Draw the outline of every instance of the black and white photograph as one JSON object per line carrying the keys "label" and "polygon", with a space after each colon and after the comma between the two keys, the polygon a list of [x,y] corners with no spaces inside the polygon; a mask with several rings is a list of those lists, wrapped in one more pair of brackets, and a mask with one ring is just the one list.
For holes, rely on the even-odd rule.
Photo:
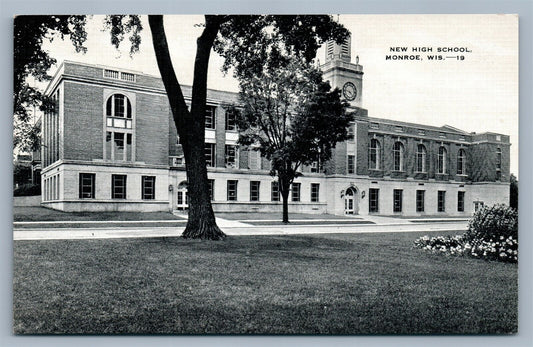
{"label": "black and white photograph", "polygon": [[66,15],[16,15],[13,20],[13,242],[12,333],[23,335],[517,335],[519,322],[518,250],[519,114],[519,15],[511,14],[434,14]]}

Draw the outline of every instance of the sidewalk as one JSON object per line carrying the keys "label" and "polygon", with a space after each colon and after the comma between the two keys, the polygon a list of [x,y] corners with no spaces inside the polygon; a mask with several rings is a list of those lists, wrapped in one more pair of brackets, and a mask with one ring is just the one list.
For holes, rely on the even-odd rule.
{"label": "sidewalk", "polygon": [[[298,225],[295,219],[294,224],[282,225],[253,225],[242,221],[230,220],[217,217],[217,225],[228,235],[284,235],[334,233],[365,233],[388,232],[419,232],[452,231],[462,232],[466,230],[467,221],[451,219],[445,222],[423,221],[418,220],[414,223],[407,219],[377,216],[364,216],[365,224],[356,223],[352,224],[343,223],[345,219],[330,220],[326,219],[315,219],[311,225]],[[170,221],[127,221],[103,222],[97,223],[88,221],[78,222],[76,227],[68,227],[57,226],[63,224],[67,226],[69,222],[14,222],[13,240],[75,239],[127,238],[150,237],[180,237],[185,227],[185,217],[181,225],[169,226]],[[99,226],[86,227],[93,223]],[[148,227],[145,223],[153,224]],[[358,217],[355,221],[362,219]]]}

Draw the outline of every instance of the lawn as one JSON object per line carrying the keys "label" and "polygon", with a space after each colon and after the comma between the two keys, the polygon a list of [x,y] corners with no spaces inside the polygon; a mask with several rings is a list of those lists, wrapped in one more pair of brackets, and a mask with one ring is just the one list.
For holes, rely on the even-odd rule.
{"label": "lawn", "polygon": [[13,219],[15,222],[24,221],[116,221],[145,220],[149,221],[160,220],[184,220],[168,212],[147,212],[143,213],[133,212],[64,212],[36,206],[32,207],[13,207]]}
{"label": "lawn", "polygon": [[199,333],[322,334],[481,334],[513,333],[517,331],[517,265],[432,254],[413,248],[412,243],[421,233],[382,233],[290,236],[247,236],[231,237],[217,243],[176,238],[26,241],[14,241],[14,332],[18,334],[101,334],[132,333],[195,334]]}

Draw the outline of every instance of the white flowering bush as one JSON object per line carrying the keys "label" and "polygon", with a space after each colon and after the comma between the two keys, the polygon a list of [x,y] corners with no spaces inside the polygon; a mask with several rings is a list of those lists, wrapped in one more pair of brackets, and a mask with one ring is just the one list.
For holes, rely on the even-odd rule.
{"label": "white flowering bush", "polygon": [[470,221],[468,230],[464,235],[430,237],[426,235],[414,241],[415,247],[435,253],[441,253],[449,255],[462,256],[469,256],[482,259],[509,262],[517,262],[518,258],[518,218],[516,210],[504,205],[497,205],[490,207],[486,207],[477,212]]}

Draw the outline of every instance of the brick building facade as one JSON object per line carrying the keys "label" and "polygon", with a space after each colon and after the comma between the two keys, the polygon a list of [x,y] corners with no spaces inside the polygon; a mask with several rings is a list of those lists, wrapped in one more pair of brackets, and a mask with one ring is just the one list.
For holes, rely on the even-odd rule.
{"label": "brick building facade", "polygon": [[[331,160],[325,163],[316,163],[302,169],[303,174],[293,185],[289,203],[289,212],[348,214],[414,215],[470,215],[483,204],[509,203],[510,136],[493,133],[469,133],[449,126],[437,127],[370,117],[362,105],[363,67],[351,61],[350,40],[341,45],[326,43],[326,62],[321,67],[332,86],[341,89],[355,116],[349,130],[354,136],[352,140],[337,144]],[[42,185],[42,204],[51,208],[68,211],[161,211],[187,208],[187,187],[183,155],[162,82],[159,78],[132,71],[64,61],[45,92],[54,98],[56,106],[43,116]],[[257,152],[237,146],[238,134],[232,114],[227,114],[225,105],[238,103],[238,94],[208,89],[206,120],[206,158],[214,211],[281,211],[281,202],[275,179],[269,175],[270,163]],[[183,90],[186,99],[190,101],[191,89],[184,85]]]}

